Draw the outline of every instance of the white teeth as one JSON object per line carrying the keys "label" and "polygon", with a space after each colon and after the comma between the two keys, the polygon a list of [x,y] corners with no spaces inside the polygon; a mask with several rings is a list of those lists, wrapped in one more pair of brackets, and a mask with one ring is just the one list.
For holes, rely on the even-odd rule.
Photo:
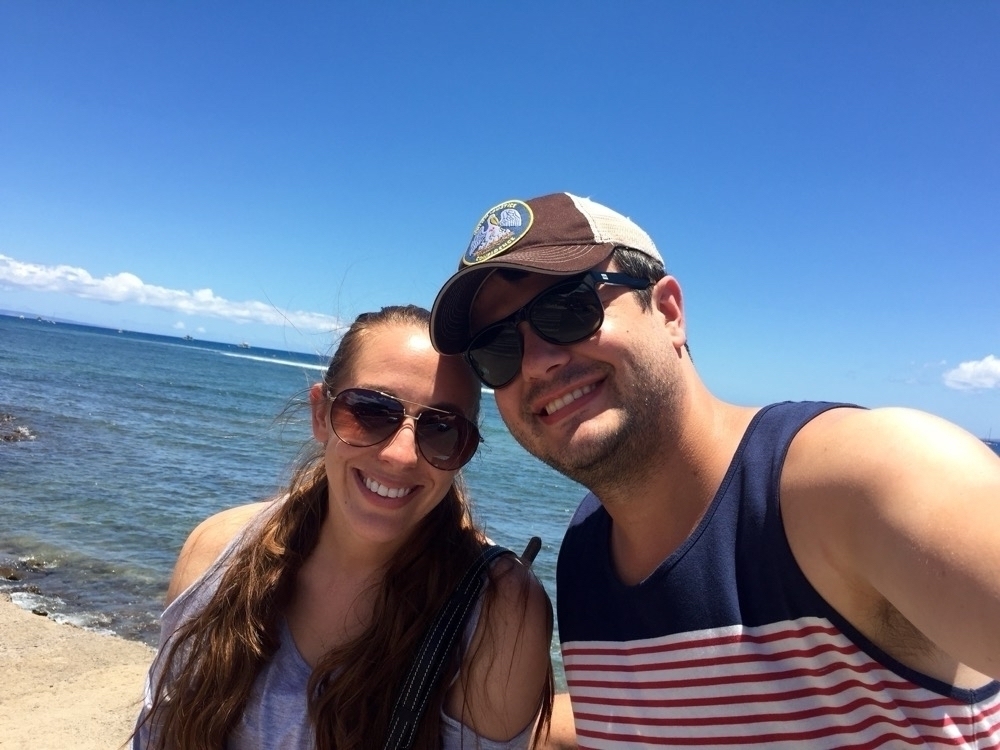
{"label": "white teeth", "polygon": [[584,395],[594,390],[595,386],[591,384],[575,390],[549,403],[543,408],[548,416]]}
{"label": "white teeth", "polygon": [[397,498],[402,497],[410,493],[414,487],[407,487],[393,488],[383,485],[376,481],[364,476],[364,484],[370,491],[374,492],[383,497],[392,498]]}

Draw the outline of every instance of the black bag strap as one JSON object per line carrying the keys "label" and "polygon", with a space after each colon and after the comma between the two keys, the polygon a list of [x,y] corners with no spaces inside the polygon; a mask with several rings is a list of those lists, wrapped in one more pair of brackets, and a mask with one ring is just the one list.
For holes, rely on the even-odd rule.
{"label": "black bag strap", "polygon": [[439,679],[446,660],[484,585],[484,573],[492,561],[501,555],[511,553],[507,548],[491,544],[484,547],[478,558],[474,561],[433,622],[419,648],[393,707],[385,750],[405,750],[411,746],[418,724],[425,710],[430,691]]}

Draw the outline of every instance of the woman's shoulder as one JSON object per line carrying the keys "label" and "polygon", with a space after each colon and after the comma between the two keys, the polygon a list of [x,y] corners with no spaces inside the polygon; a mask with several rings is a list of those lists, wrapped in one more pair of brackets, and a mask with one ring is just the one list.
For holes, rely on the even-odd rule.
{"label": "woman's shoulder", "polygon": [[549,650],[552,632],[552,608],[544,588],[531,571],[514,556],[504,555],[492,564],[486,598],[473,640],[467,652],[460,679],[465,695],[459,689],[450,695],[446,711],[481,737],[506,742],[520,735],[536,716],[548,683],[550,664]]}
{"label": "woman's shoulder", "polygon": [[264,501],[238,506],[221,511],[200,522],[189,535],[182,548],[175,566],[166,597],[167,606],[182,592],[203,575],[241,530],[264,509],[271,506],[274,501]]}
{"label": "woman's shoulder", "polygon": [[[489,606],[485,607],[483,614],[488,621],[487,629],[495,635],[497,648],[530,672],[534,672],[535,661],[529,655],[545,653],[547,665],[553,624],[552,605],[544,587],[528,566],[522,564],[516,556],[504,555],[496,560],[491,568],[490,585],[494,589]],[[527,655],[527,664],[523,661]]]}
{"label": "woman's shoulder", "polygon": [[496,590],[494,601],[494,608],[498,608],[502,611],[510,607],[535,609],[540,607],[543,611],[548,608],[549,602],[543,586],[528,566],[522,563],[519,558],[512,554],[504,554],[492,562],[490,576],[491,584]]}

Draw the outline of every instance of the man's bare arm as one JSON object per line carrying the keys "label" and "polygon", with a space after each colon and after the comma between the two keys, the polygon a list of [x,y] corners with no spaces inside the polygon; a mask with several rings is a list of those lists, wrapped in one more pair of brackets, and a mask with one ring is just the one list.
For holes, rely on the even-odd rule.
{"label": "man's bare arm", "polygon": [[807,425],[792,443],[782,481],[782,511],[790,543],[808,577],[842,614],[865,633],[896,612],[950,658],[984,675],[1000,679],[1000,460],[983,442],[954,425],[927,414],[904,409],[842,410],[828,412]]}

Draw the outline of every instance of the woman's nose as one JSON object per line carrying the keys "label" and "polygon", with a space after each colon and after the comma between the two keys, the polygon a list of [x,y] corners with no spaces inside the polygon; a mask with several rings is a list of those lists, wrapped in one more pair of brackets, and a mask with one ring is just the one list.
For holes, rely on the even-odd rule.
{"label": "woman's nose", "polygon": [[388,460],[401,465],[408,466],[415,465],[418,461],[420,456],[416,440],[416,420],[412,417],[407,416],[396,432],[381,446],[380,455],[384,460]]}

